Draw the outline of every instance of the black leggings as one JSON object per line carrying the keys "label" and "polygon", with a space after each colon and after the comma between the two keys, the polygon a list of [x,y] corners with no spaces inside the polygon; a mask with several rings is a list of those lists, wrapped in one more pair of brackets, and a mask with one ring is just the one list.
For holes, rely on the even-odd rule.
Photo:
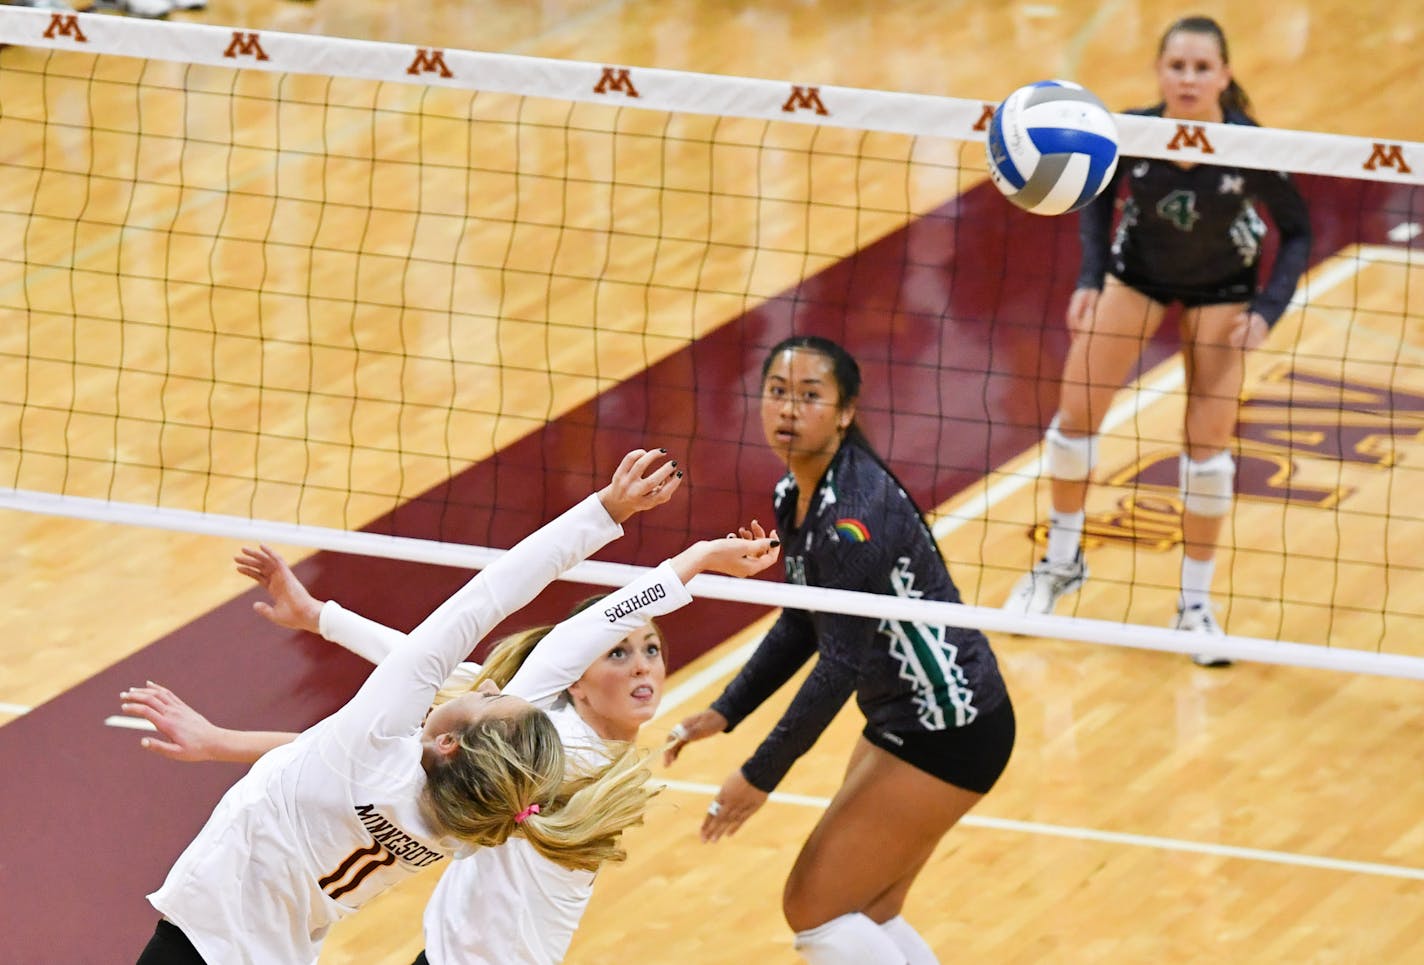
{"label": "black leggings", "polygon": [[136,965],[206,965],[204,960],[183,932],[176,926],[166,920],[160,920],[155,928],[155,932],[138,959]]}

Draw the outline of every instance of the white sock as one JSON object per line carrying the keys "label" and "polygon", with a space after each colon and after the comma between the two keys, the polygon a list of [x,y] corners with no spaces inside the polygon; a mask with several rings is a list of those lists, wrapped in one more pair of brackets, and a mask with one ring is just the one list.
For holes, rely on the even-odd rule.
{"label": "white sock", "polygon": [[904,954],[873,920],[860,912],[840,916],[820,926],[796,933],[794,947],[810,965],[904,965]]}
{"label": "white sock", "polygon": [[1085,524],[1085,510],[1074,513],[1062,513],[1051,511],[1049,517],[1048,545],[1046,555],[1049,562],[1057,564],[1070,563],[1077,557]]}
{"label": "white sock", "polygon": [[1215,559],[1197,560],[1184,555],[1181,570],[1181,601],[1183,609],[1198,605],[1205,606],[1210,603],[1210,591],[1215,569]]}
{"label": "white sock", "polygon": [[902,917],[898,915],[879,925],[882,932],[889,936],[904,957],[906,965],[941,965],[934,952],[919,933]]}

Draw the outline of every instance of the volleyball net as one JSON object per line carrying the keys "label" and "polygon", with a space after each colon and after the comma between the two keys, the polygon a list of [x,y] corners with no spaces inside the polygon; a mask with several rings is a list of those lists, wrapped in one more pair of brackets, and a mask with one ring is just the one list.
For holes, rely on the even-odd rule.
{"label": "volleyball net", "polygon": [[[755,516],[767,521],[779,465],[761,439],[759,369],[767,348],[793,332],[826,335],[850,347],[866,373],[860,422],[928,514],[967,606],[700,577],[699,595],[1188,652],[1203,643],[1162,628],[1173,611],[1182,538],[1177,477],[1184,380],[1169,321],[1105,423],[1086,536],[1094,578],[1053,617],[1015,619],[994,608],[1041,551],[1048,490],[1039,454],[1069,336],[1060,320],[1078,270],[1077,219],[1025,216],[985,184],[982,143],[993,102],[1,7],[0,121],[0,507],[475,567],[603,481],[626,448],[662,444],[686,461],[688,495],[642,520],[618,558],[646,564]],[[1424,215],[1424,145],[1119,116],[1124,155],[1298,172],[1311,205],[1316,259],[1287,314],[1251,359],[1237,436],[1238,498],[1224,536],[1215,592],[1232,635],[1213,649],[1244,658],[1424,677],[1424,520],[1412,496],[1424,454],[1424,274],[1416,241]],[[595,562],[570,575],[591,582],[622,583],[627,567]]]}

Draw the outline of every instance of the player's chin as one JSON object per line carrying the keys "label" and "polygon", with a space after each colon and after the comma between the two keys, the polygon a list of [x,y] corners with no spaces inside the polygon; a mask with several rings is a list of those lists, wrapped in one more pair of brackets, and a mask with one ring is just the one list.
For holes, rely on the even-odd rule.
{"label": "player's chin", "polygon": [[628,722],[640,726],[646,723],[656,715],[659,703],[659,696],[655,694],[650,698],[643,699],[631,698],[625,711],[625,716]]}

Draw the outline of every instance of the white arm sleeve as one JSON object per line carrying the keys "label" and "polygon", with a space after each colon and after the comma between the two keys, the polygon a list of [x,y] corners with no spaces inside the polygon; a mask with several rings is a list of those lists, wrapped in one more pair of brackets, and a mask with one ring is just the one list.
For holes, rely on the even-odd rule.
{"label": "white arm sleeve", "polygon": [[[336,643],[356,655],[374,664],[378,664],[409,639],[407,635],[342,607],[334,601],[327,601],[323,606],[319,619],[319,632],[324,639]],[[461,663],[441,685],[442,690],[457,688],[470,689],[482,668],[480,664],[466,661]]]}
{"label": "white arm sleeve", "polygon": [[648,619],[671,612],[691,602],[691,596],[668,561],[646,575],[561,623],[537,644],[503,692],[525,698],[537,706],[549,707],[560,693],[582,676],[589,666],[629,634],[642,627]]}
{"label": "white arm sleeve", "polygon": [[523,540],[471,580],[413,630],[405,644],[397,647],[381,662],[352,700],[335,715],[338,731],[355,740],[409,735],[420,723],[438,687],[473,648],[498,623],[523,606],[561,574],[623,533],[595,494]]}
{"label": "white arm sleeve", "polygon": [[319,632],[324,639],[336,643],[373,664],[379,664],[396,649],[407,641],[406,635],[344,608],[333,600],[324,603],[319,616]]}

